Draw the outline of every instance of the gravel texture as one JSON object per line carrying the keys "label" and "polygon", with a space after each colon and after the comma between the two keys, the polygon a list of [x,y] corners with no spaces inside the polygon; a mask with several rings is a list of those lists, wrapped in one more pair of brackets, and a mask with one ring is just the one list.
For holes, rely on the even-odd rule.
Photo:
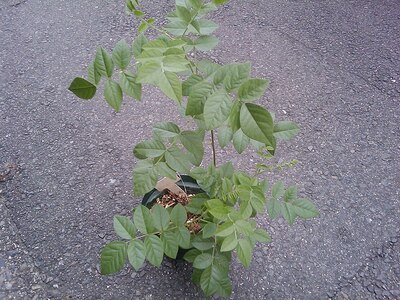
{"label": "gravel texture", "polygon": [[[289,143],[282,144],[277,159],[288,160],[296,158],[302,162],[295,167],[269,176],[271,180],[283,179],[288,183],[298,183],[302,194],[313,199],[321,211],[321,218],[288,226],[282,219],[271,222],[262,217],[259,221],[275,238],[271,244],[257,247],[250,269],[244,269],[235,261],[232,266],[233,299],[400,299],[400,272],[399,125],[400,71],[400,11],[397,0],[271,1],[252,0],[246,1],[232,0],[213,16],[221,28],[216,32],[222,42],[210,56],[219,62],[250,61],[254,67],[253,75],[269,78],[272,84],[261,102],[275,112],[278,119],[295,120],[302,129],[298,137]],[[161,119],[174,121],[177,113],[157,91],[146,88],[142,104],[126,100],[120,113],[113,113],[100,95],[91,101],[78,100],[66,90],[73,77],[84,75],[98,44],[110,49],[121,37],[130,40],[137,22],[123,14],[123,1],[73,1],[5,0],[0,5],[0,203],[0,299],[196,299],[202,297],[201,291],[190,282],[190,268],[184,263],[173,264],[166,260],[160,269],[148,266],[136,273],[128,267],[116,276],[103,277],[98,274],[98,251],[105,243],[115,238],[112,232],[112,215],[127,214],[140,199],[132,197],[131,169],[134,163],[131,150],[136,143],[149,136],[151,125]],[[251,151],[241,158],[229,149],[220,152],[219,160],[230,160],[245,170],[256,158]],[[147,11],[156,16],[172,9],[172,1],[147,1]]]}

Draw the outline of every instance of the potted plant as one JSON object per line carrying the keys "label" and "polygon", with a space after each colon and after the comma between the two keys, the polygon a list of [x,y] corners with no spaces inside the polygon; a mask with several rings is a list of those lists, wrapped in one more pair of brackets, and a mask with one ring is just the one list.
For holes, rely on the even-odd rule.
{"label": "potted plant", "polygon": [[[236,252],[238,260],[246,267],[251,264],[253,247],[258,242],[268,242],[272,240],[264,228],[258,228],[253,218],[267,210],[271,220],[281,215],[292,225],[297,217],[307,219],[318,215],[317,209],[308,199],[298,198],[296,186],[285,187],[281,181],[269,187],[267,181],[258,178],[262,171],[272,167],[261,164],[257,165],[259,171],[255,176],[236,170],[231,163],[217,165],[216,152],[217,142],[222,149],[231,143],[240,155],[250,146],[254,147],[263,158],[273,157],[277,148],[277,141],[291,139],[298,131],[297,125],[289,121],[277,122],[267,109],[253,102],[262,97],[268,85],[268,80],[250,77],[250,63],[236,63],[221,65],[198,58],[197,53],[211,50],[219,41],[212,34],[218,25],[205,17],[227,0],[176,0],[175,10],[167,15],[168,24],[160,28],[140,10],[138,0],[127,0],[127,11],[141,19],[138,34],[131,45],[123,40],[116,44],[111,55],[104,48],[98,48],[93,63],[88,67],[88,79],[76,77],[68,89],[82,99],[93,99],[100,81],[105,78],[104,96],[109,105],[116,111],[120,111],[123,95],[132,97],[141,101],[142,84],[149,84],[157,87],[181,109],[183,117],[193,121],[196,130],[185,130],[170,121],[160,122],[153,127],[153,137],[136,145],[133,152],[138,161],[133,173],[134,192],[137,196],[146,194],[141,205],[134,208],[132,217],[114,216],[114,229],[121,240],[109,242],[101,251],[101,274],[110,274],[119,271],[128,261],[137,271],[147,259],[153,266],[161,266],[164,255],[176,259],[179,249],[185,249],[184,259],[193,264],[193,281],[199,284],[206,295],[230,296],[232,287],[229,277],[229,269],[232,253]],[[204,157],[205,138],[211,141],[212,158],[208,162]],[[160,35],[149,40],[144,34],[147,29]]]}

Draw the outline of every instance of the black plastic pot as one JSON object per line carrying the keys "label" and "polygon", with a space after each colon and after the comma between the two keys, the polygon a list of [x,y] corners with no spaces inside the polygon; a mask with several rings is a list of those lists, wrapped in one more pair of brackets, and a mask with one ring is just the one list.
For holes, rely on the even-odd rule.
{"label": "black plastic pot", "polygon": [[[175,183],[188,194],[195,194],[204,193],[204,192],[197,183],[195,179],[187,175],[181,175],[180,180]],[[156,190],[158,189],[154,189],[149,192],[145,194],[142,200],[142,204],[150,209],[155,203],[157,198],[161,197],[168,192],[167,190],[161,191]],[[187,249],[179,248],[176,258],[177,260],[182,259],[185,253],[191,249]]]}
{"label": "black plastic pot", "polygon": [[[190,194],[193,194],[204,193],[204,192],[197,183],[196,180],[191,177],[187,175],[181,175],[180,177],[181,179],[175,183],[179,186],[179,187],[185,191]],[[142,200],[142,204],[149,208],[151,208],[154,204],[157,198],[161,197],[168,192],[166,191],[168,190],[160,191],[154,189],[149,192],[145,194]]]}

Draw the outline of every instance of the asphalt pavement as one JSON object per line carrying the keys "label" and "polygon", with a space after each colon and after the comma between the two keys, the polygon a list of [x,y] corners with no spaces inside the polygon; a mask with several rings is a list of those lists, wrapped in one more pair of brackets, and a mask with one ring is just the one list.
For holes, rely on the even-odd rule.
{"label": "asphalt pavement", "polygon": [[[232,0],[213,15],[220,28],[216,33],[221,42],[208,57],[218,62],[251,61],[254,76],[270,78],[271,85],[261,103],[276,113],[276,119],[297,121],[302,130],[292,142],[282,144],[276,161],[301,160],[297,167],[266,175],[271,181],[282,179],[288,183],[297,183],[302,194],[313,199],[322,213],[319,218],[289,226],[282,220],[269,221],[265,216],[258,220],[272,235],[273,243],[256,247],[254,259],[249,269],[244,269],[236,262],[232,263],[233,299],[400,299],[400,228],[399,165],[400,35],[400,6],[397,0],[338,0],[326,1],[304,0]],[[121,37],[131,42],[138,22],[124,14],[124,1],[78,1],[2,0],[0,7],[0,299],[202,299],[202,292],[190,282],[191,267],[181,262],[175,266],[167,259],[159,269],[148,266],[136,273],[128,267],[116,276],[99,276],[98,251],[105,243],[115,238],[112,228],[112,215],[127,214],[141,200],[132,196],[131,171],[135,161],[131,151],[134,145],[150,135],[151,125],[159,120],[175,121],[178,112],[168,106],[168,100],[153,88],[145,88],[143,103],[125,100],[120,113],[111,112],[100,94],[90,101],[77,100],[67,89],[73,77],[84,75],[98,44],[110,50]],[[249,162],[257,159],[252,151],[240,157],[229,149],[219,152],[219,160],[232,160],[237,166],[249,171]],[[172,1],[147,2],[146,9],[154,17],[171,10]]]}

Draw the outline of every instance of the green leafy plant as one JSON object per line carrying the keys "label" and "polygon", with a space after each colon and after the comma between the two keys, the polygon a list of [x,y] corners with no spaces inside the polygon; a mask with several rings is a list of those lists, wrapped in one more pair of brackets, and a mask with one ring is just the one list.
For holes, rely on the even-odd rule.
{"label": "green leafy plant", "polygon": [[[265,79],[251,78],[251,63],[236,63],[221,65],[202,59],[197,59],[199,52],[209,51],[218,44],[218,39],[211,34],[217,29],[217,25],[205,17],[227,0],[176,0],[176,9],[167,16],[168,23],[161,28],[139,8],[138,0],[127,0],[127,11],[141,20],[136,37],[131,45],[123,40],[116,44],[111,54],[102,48],[98,48],[94,60],[89,66],[87,79],[78,77],[73,80],[69,88],[75,95],[83,99],[93,99],[100,82],[104,81],[104,98],[115,111],[120,111],[123,97],[128,96],[140,101],[142,97],[142,84],[149,84],[157,87],[181,109],[183,117],[193,120],[196,130],[185,130],[170,121],[158,123],[153,128],[153,137],[136,145],[133,152],[138,161],[133,173],[134,195],[144,195],[155,187],[159,179],[165,177],[174,180],[182,174],[188,174],[195,179],[202,192],[195,194],[171,195],[175,202],[169,203],[161,196],[146,206],[140,205],[134,209],[132,218],[118,215],[114,217],[114,229],[122,240],[109,242],[101,251],[101,274],[110,274],[119,271],[127,261],[138,271],[146,259],[154,266],[160,266],[165,255],[175,259],[180,249],[187,249],[184,259],[193,264],[193,281],[200,285],[206,295],[230,296],[232,290],[229,269],[232,253],[236,252],[238,260],[247,268],[251,263],[253,250],[257,242],[270,242],[272,237],[262,228],[258,228],[253,218],[267,210],[271,220],[281,215],[291,225],[297,217],[308,219],[318,215],[318,211],[310,199],[298,198],[296,186],[285,187],[281,181],[269,186],[267,182],[256,177],[263,172],[295,165],[297,161],[272,166],[258,163],[256,176],[235,170],[231,162],[217,166],[216,152],[217,142],[222,149],[231,143],[240,155],[250,146],[254,147],[263,158],[270,158],[275,155],[278,140],[287,140],[295,136],[299,129],[295,123],[288,121],[276,122],[273,115],[265,108],[253,102],[263,96],[269,82]],[[212,159],[208,162],[204,160],[204,146],[206,137],[211,139]],[[144,33],[149,30],[160,35],[150,40]]]}

